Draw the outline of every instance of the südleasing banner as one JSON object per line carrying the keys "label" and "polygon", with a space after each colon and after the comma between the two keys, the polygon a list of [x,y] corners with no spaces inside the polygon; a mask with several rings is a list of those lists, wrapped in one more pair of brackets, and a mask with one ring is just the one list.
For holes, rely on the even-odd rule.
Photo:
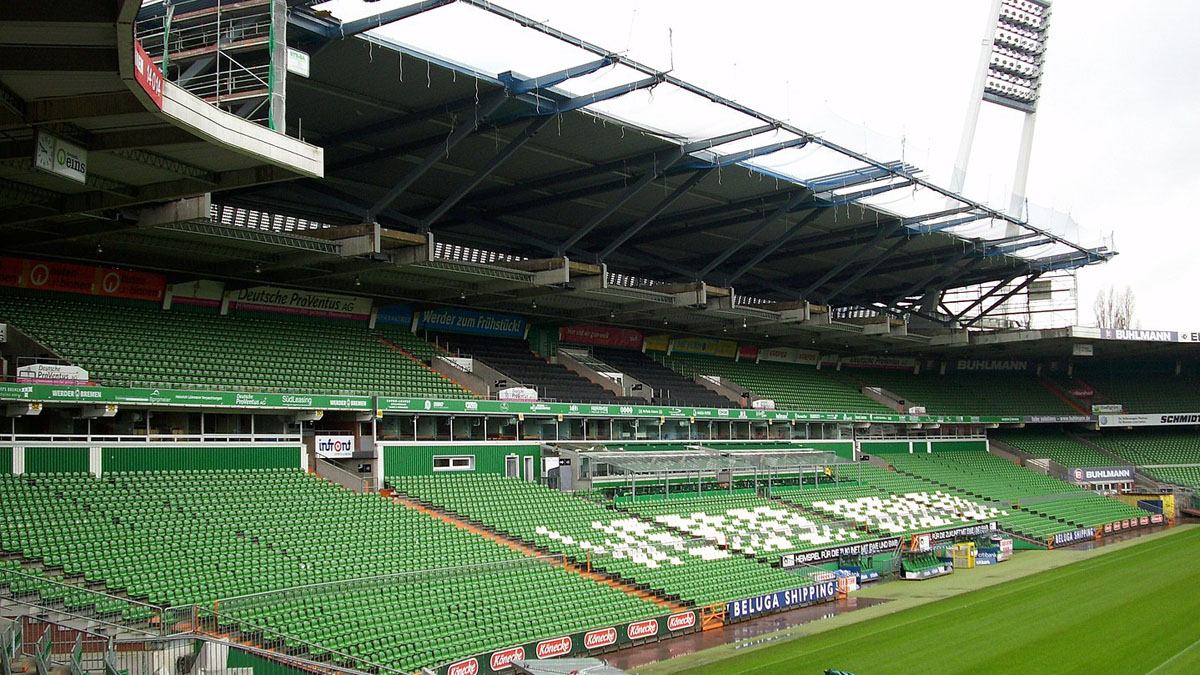
{"label": "s\u00fcdleasing banner", "polygon": [[231,307],[254,311],[345,319],[368,320],[371,309],[371,300],[366,298],[308,291],[302,291],[266,286],[260,286],[228,292]]}

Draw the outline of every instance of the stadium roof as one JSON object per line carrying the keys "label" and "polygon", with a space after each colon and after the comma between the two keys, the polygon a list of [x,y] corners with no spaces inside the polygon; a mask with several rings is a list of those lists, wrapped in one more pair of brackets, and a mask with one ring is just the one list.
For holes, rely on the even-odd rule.
{"label": "stadium roof", "polygon": [[[568,321],[595,321],[715,334],[772,341],[871,348],[899,339],[922,343],[929,337],[908,332],[903,316],[922,313],[913,300],[927,290],[998,281],[1104,261],[1114,253],[1104,248],[1091,249],[958,196],[924,180],[918,168],[897,159],[877,160],[486,2],[429,0],[404,7],[375,2],[382,14],[344,23],[305,2],[290,3],[289,43],[311,54],[311,76],[287,78],[287,128],[325,150],[324,177],[246,186],[215,184],[209,216],[114,231],[109,223],[58,229],[37,224],[11,238],[13,252],[160,269],[176,279],[217,278],[241,285],[271,284],[495,309]],[[825,307],[869,306],[864,316],[837,320]],[[210,153],[224,152],[219,142],[190,148],[188,163],[197,164]],[[154,153],[185,166],[167,147],[155,146]],[[434,40],[452,28],[462,33],[454,41]],[[103,256],[93,235],[104,230]],[[521,49],[493,49],[501,41]],[[221,158],[235,168],[240,158]]]}
{"label": "stadium roof", "polygon": [[[704,281],[750,298],[855,304],[887,299],[932,282],[964,284],[1098,262],[1112,253],[1084,247],[950,193],[922,179],[918,167],[898,161],[878,161],[594,45],[578,40],[487,2],[423,2],[343,25],[331,20],[294,20],[313,35],[303,43],[316,54],[312,77],[289,91],[289,109],[302,116],[306,136],[325,146],[331,157],[327,180],[244,192],[232,200],[264,210],[298,205],[308,216],[340,223],[377,220],[394,229],[434,232],[440,241],[529,257],[560,257],[608,264],[610,271],[657,282]],[[489,35],[488,43],[444,36]],[[357,30],[364,40],[343,39]],[[515,45],[502,51],[488,45]]]}

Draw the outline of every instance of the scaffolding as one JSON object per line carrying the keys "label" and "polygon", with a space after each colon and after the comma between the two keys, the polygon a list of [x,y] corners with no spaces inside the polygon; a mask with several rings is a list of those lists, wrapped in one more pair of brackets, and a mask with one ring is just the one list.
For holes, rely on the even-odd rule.
{"label": "scaffolding", "polygon": [[166,0],[162,3],[144,6],[136,24],[136,37],[162,71],[166,79],[223,110],[281,132],[285,131],[286,34],[287,12],[284,0]]}

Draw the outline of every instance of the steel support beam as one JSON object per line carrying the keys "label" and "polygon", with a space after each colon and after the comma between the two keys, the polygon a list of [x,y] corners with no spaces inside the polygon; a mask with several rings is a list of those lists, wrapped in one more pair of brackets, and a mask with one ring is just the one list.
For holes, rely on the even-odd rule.
{"label": "steel support beam", "polygon": [[[647,152],[601,163],[575,170],[530,179],[522,182],[522,188],[527,191],[535,191],[612,172],[627,171],[628,167],[654,162],[657,158],[661,158],[664,152],[678,152],[684,154],[689,154],[771,131],[777,128],[771,124],[700,140],[685,144],[679,148]],[[474,203],[505,195],[511,191],[507,188],[498,188],[482,191],[475,196]]]}
{"label": "steel support beam", "polygon": [[507,97],[503,90],[491,94],[481,101],[472,120],[460,123],[445,140],[445,148],[440,147],[428,154],[417,166],[412,169],[379,199],[372,205],[364,222],[371,222],[379,212],[391,205],[396,199],[430,169],[447,153],[477,130],[484,120],[498,109],[503,104]]}
{"label": "steel support beam", "polygon": [[539,89],[554,86],[572,78],[590,74],[613,63],[611,58],[606,57],[535,78],[520,78],[510,70],[498,75],[499,81],[513,93],[525,93]]}
{"label": "steel support beam", "polygon": [[892,233],[901,227],[902,221],[897,220],[891,226],[881,227],[873,239],[859,247],[853,254],[847,257],[840,263],[829,270],[818,279],[803,290],[801,296],[806,299],[817,289],[848,267],[858,261],[860,257],[872,248],[876,246]]}
{"label": "steel support beam", "polygon": [[326,38],[345,38],[407,18],[451,3],[456,0],[425,0],[410,5],[404,6],[352,21],[346,22],[335,28],[331,27],[326,34]]}
{"label": "steel support beam", "polygon": [[656,166],[641,176],[634,184],[629,186],[622,194],[610,203],[599,213],[594,216],[567,239],[559,245],[557,255],[562,256],[571,248],[590,233],[596,227],[606,220],[622,206],[657,179],[661,177],[673,165],[684,156],[680,155],[674,159],[661,166]]}
{"label": "steel support beam", "polygon": [[821,299],[823,304],[829,304],[851,286],[873,270],[886,259],[913,241],[914,237],[905,237],[896,241],[867,265],[859,267],[853,275],[828,294]]}
{"label": "steel support beam", "polygon": [[978,322],[994,309],[1002,304],[1012,297],[1026,288],[1041,276],[1043,272],[1037,272],[1029,276],[1026,280],[982,311],[974,318],[962,325],[964,328],[968,328]]}
{"label": "steel support beam", "polygon": [[598,256],[601,261],[605,259],[652,221],[706,177],[711,169],[701,169],[694,173],[641,218],[628,228],[605,248]]}
{"label": "steel support beam", "polygon": [[728,247],[724,252],[711,261],[697,273],[697,280],[702,279],[716,268],[726,261],[729,257],[748,244],[775,222],[805,201],[809,200],[810,194],[807,190],[801,190],[765,218],[754,228],[732,246]]}
{"label": "steel support beam", "polygon": [[1010,283],[1022,273],[1018,272],[1005,278],[988,291],[972,302],[964,309],[953,315],[954,322],[960,322],[964,316],[998,292],[1005,286]]}
{"label": "steel support beam", "polygon": [[732,285],[735,281],[772,254],[804,227],[818,218],[822,215],[822,211],[813,211],[791,225],[773,241],[765,247],[759,250],[757,254],[725,279],[725,286]]}
{"label": "steel support beam", "polygon": [[513,155],[517,150],[536,135],[552,118],[548,116],[533,119],[520,134],[514,138],[484,166],[479,169],[471,178],[460,186],[431,212],[422,218],[420,231],[428,231],[432,225]]}

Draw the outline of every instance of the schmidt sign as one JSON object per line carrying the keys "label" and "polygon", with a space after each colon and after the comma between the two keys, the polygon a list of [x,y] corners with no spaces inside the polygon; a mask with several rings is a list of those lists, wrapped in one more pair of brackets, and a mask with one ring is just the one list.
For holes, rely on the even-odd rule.
{"label": "schmidt sign", "polygon": [[1097,482],[1101,483],[1112,482],[1128,482],[1134,480],[1134,467],[1121,467],[1085,468],[1076,468],[1072,470],[1071,475],[1073,481],[1079,483],[1083,482],[1090,483]]}

